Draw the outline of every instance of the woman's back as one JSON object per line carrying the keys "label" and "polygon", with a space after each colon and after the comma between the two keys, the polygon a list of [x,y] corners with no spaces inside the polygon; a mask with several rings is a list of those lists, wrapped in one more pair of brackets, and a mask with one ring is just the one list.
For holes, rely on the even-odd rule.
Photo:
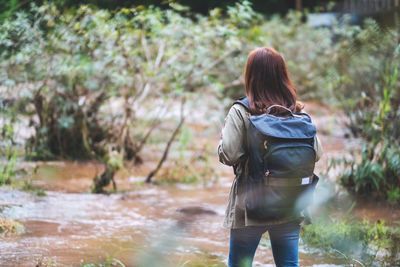
{"label": "woman's back", "polygon": [[[272,118],[283,111],[281,109],[288,109],[291,113],[300,112],[303,106],[296,98],[296,89],[290,81],[283,58],[272,48],[264,47],[252,51],[249,55],[247,63],[245,77],[246,93],[248,101],[244,104],[239,103],[233,104],[226,118],[218,150],[219,158],[222,163],[233,167],[235,175],[228,201],[228,205],[224,222],[225,227],[231,228],[231,237],[229,259],[229,266],[250,266],[260,238],[265,231],[269,231],[276,266],[298,266],[298,241],[299,225],[302,220],[302,215],[300,211],[280,214],[276,216],[252,216],[249,204],[255,192],[262,188],[260,181],[266,180],[271,181],[276,178],[298,178],[296,177],[269,177],[267,165],[272,163],[270,156],[268,144],[272,139],[266,135],[265,142],[254,142],[262,133],[249,137],[249,131],[254,131],[258,120],[266,118],[263,123],[267,123],[269,118],[263,116],[272,105],[279,105],[284,107],[269,110]],[[309,155],[313,155],[312,159],[317,161],[322,153],[320,142],[315,134],[308,136],[310,145],[306,150],[306,144],[302,145],[305,149],[286,149],[288,153],[283,154],[282,158],[296,151],[301,154],[297,157],[301,160],[303,151],[309,151]],[[270,202],[281,190],[263,190],[257,199],[271,199],[260,208],[262,212],[277,203]],[[254,168],[262,163],[262,175],[256,175],[248,168]],[[303,177],[299,177],[300,184],[305,181]],[[257,156],[259,149],[263,156]],[[312,178],[306,182],[313,183]],[[253,185],[248,181],[256,181]],[[313,169],[313,163],[309,171]],[[280,123],[279,119],[276,123]]]}

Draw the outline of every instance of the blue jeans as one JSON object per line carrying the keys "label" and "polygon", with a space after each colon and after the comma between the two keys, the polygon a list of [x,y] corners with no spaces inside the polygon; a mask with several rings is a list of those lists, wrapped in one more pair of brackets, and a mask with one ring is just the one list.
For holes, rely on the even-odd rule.
{"label": "blue jeans", "polygon": [[283,224],[268,226],[264,226],[260,227],[256,226],[252,226],[235,229],[231,229],[230,240],[230,245],[228,263],[229,267],[251,267],[256,249],[260,241],[262,234],[268,231],[271,243],[273,255],[276,266],[280,267],[293,266],[299,266],[298,261],[298,251],[300,226],[298,222],[289,222]]}

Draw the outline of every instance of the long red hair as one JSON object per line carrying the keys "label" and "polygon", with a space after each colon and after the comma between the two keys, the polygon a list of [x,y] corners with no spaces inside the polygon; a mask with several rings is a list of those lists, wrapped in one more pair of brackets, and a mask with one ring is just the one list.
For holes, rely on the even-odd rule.
{"label": "long red hair", "polygon": [[[297,101],[296,89],[289,77],[285,62],[281,55],[276,50],[271,47],[262,47],[254,50],[249,53],[247,60],[245,72],[245,82],[246,94],[248,98],[250,106],[250,112],[253,114],[264,114],[269,106],[278,104],[288,108],[293,112],[299,112],[303,109],[303,104]],[[282,112],[282,110],[276,109],[272,109],[271,114]]]}

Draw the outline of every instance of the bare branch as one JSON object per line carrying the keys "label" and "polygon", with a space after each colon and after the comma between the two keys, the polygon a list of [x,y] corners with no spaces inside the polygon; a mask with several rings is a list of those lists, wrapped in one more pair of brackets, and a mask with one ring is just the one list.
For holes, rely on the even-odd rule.
{"label": "bare branch", "polygon": [[165,40],[163,40],[160,45],[159,48],[156,60],[154,66],[157,71],[158,69],[164,54],[165,48],[165,42],[166,44]]}
{"label": "bare branch", "polygon": [[177,126],[168,141],[167,145],[161,158],[156,167],[153,171],[152,170],[144,182],[149,183],[150,183],[153,176],[157,175],[156,174],[161,168],[166,159],[167,159],[169,151],[171,145],[175,139],[184,122],[185,118],[184,113],[184,109],[185,99],[184,97],[182,98],[180,116],[180,120]]}
{"label": "bare branch", "polygon": [[214,67],[225,59],[227,56],[236,51],[237,50],[229,50],[227,51],[213,62],[210,65],[203,69],[193,74],[196,75],[201,75],[205,72]]}
{"label": "bare branch", "polygon": [[144,52],[145,56],[147,61],[149,62],[151,61],[151,57],[147,42],[146,37],[144,31],[145,30],[141,30],[143,31],[142,33],[141,42]]}
{"label": "bare branch", "polygon": [[241,85],[243,84],[243,78],[241,75],[240,77],[233,81],[222,85],[224,86],[222,87],[229,87]]}

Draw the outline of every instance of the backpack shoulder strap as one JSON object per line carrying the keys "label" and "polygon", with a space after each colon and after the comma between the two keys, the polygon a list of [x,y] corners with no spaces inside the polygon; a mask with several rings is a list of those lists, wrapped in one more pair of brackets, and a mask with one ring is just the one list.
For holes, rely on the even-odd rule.
{"label": "backpack shoulder strap", "polygon": [[246,111],[249,111],[250,110],[249,106],[249,102],[247,97],[243,97],[245,98],[242,98],[238,100],[234,101],[233,105],[235,104],[239,104],[246,108]]}

